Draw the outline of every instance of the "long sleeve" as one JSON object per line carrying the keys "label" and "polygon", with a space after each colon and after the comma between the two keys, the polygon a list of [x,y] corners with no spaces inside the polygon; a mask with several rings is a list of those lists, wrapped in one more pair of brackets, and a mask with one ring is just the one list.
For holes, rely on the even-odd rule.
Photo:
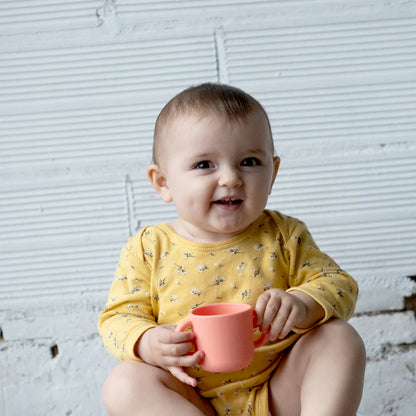
{"label": "long sleeve", "polygon": [[358,294],[358,286],[354,279],[347,273],[341,269],[335,261],[319,249],[304,223],[298,220],[295,220],[288,223],[288,236],[284,248],[284,255],[289,272],[289,287],[288,291],[299,290],[309,295],[323,307],[325,311],[325,316],[321,323],[333,317],[345,320],[350,318],[354,310]]}
{"label": "long sleeve", "polygon": [[110,354],[121,361],[134,359],[138,359],[134,352],[134,347],[137,341],[146,330],[157,325],[156,324],[153,312],[150,288],[151,265],[146,261],[146,254],[140,243],[143,231],[136,236],[131,238],[121,251],[120,258],[110,290],[106,306],[103,312],[99,315],[98,328],[106,348]]}

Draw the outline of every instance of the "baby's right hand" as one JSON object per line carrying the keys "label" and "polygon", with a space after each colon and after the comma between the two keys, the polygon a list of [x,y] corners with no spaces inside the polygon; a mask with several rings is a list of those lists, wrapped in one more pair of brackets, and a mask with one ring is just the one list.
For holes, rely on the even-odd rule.
{"label": "baby's right hand", "polygon": [[194,337],[192,331],[177,332],[174,325],[160,325],[146,331],[140,339],[137,350],[140,357],[149,364],[158,366],[168,371],[182,382],[195,387],[197,383],[196,379],[192,378],[184,371],[182,367],[189,367],[198,363],[203,357],[203,353],[198,351],[193,354],[188,354],[193,347],[192,340]]}

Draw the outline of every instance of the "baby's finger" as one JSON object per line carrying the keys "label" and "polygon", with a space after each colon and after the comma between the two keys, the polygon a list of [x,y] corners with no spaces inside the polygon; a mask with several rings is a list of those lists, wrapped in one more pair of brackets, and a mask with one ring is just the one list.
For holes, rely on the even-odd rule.
{"label": "baby's finger", "polygon": [[197,387],[197,381],[196,379],[191,377],[180,367],[169,367],[168,369],[174,377],[175,377],[180,381],[193,387]]}
{"label": "baby's finger", "polygon": [[181,359],[181,366],[184,367],[191,367],[195,365],[201,361],[205,354],[201,351],[196,351],[195,353],[182,356]]}
{"label": "baby's finger", "polygon": [[260,327],[263,323],[264,321],[264,315],[267,305],[267,304],[270,299],[270,294],[269,292],[265,292],[259,296],[257,300],[255,310],[256,310],[257,318],[257,323]]}
{"label": "baby's finger", "polygon": [[166,357],[179,357],[189,353],[192,349],[194,346],[194,344],[190,342],[181,342],[183,343],[161,344],[160,346],[160,350],[162,354]]}
{"label": "baby's finger", "polygon": [[173,325],[164,325],[163,328],[164,330],[160,332],[159,339],[160,342],[166,344],[171,344],[180,343],[192,340],[194,337],[194,335],[192,331],[185,331],[183,332],[175,331],[175,326]]}
{"label": "baby's finger", "polygon": [[167,367],[191,367],[198,363],[203,357],[203,353],[200,351],[195,352],[197,353],[178,356],[166,356],[164,360],[165,361],[164,366]]}
{"label": "baby's finger", "polygon": [[279,297],[273,296],[270,300],[267,305],[265,312],[264,311],[263,323],[262,327],[264,332],[266,330],[272,325],[272,330],[273,328],[273,323],[274,325],[277,318],[278,320],[281,313],[281,309],[282,305],[281,300]]}
{"label": "baby's finger", "polygon": [[281,338],[282,331],[285,327],[288,318],[290,314],[290,310],[286,305],[282,305],[280,308],[273,321],[270,332],[270,340],[274,341],[278,338]]}
{"label": "baby's finger", "polygon": [[281,330],[279,335],[278,336],[279,339],[282,339],[286,337],[289,333],[296,325],[295,325],[297,317],[296,309],[292,308],[288,316],[284,325]]}

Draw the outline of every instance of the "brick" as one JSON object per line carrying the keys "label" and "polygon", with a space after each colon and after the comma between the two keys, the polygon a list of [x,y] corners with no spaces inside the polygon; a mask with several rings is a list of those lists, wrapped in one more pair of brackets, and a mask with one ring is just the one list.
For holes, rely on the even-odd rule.
{"label": "brick", "polygon": [[384,313],[373,316],[367,316],[353,317],[350,322],[362,336],[366,346],[368,359],[373,360],[378,360],[382,358],[387,354],[393,354],[392,348],[396,345],[409,344],[416,344],[416,321],[412,312],[400,312],[389,314]]}

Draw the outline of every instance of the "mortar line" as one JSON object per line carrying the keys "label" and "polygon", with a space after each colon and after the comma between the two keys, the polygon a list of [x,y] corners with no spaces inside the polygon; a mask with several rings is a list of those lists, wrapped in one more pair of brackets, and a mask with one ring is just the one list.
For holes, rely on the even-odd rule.
{"label": "mortar line", "polygon": [[127,217],[129,236],[133,236],[135,233],[135,228],[134,208],[133,185],[130,176],[127,174],[125,178],[125,189],[126,199]]}
{"label": "mortar line", "polygon": [[217,78],[218,82],[227,84],[229,81],[229,77],[227,65],[227,57],[225,45],[225,40],[224,31],[222,27],[218,27],[215,31],[214,35],[215,47],[216,58],[217,70]]}

